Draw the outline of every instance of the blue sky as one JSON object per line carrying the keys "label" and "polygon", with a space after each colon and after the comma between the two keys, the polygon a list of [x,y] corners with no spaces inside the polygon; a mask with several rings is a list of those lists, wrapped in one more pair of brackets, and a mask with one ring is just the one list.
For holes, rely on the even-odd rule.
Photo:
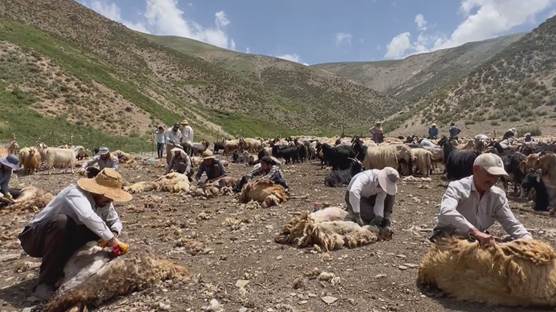
{"label": "blue sky", "polygon": [[511,33],[529,31],[551,16],[556,15],[556,0],[303,0],[78,0],[83,4],[109,18],[124,24],[133,29],[154,34],[184,36],[237,51],[275,56],[305,64],[312,64],[328,62],[364,61],[402,58],[409,55],[460,45],[466,42],[481,40]]}

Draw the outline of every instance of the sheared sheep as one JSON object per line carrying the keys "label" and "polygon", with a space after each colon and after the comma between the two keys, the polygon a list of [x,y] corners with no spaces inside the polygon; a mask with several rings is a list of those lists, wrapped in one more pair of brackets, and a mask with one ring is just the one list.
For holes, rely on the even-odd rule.
{"label": "sheared sheep", "polygon": [[[32,186],[29,186],[22,189],[20,194],[10,203],[6,203],[7,205],[0,211],[9,212],[7,211],[20,210],[31,211],[35,212],[45,207],[54,197],[52,194],[36,187]],[[0,202],[0,207],[2,207],[2,202]]]}
{"label": "sheared sheep", "polygon": [[556,253],[550,245],[537,240],[519,240],[503,243],[497,243],[493,246],[483,248],[476,242],[471,242],[453,237],[439,239],[422,260],[418,275],[418,284],[425,287],[434,287],[457,299],[483,303],[516,306],[556,306]]}
{"label": "sheared sheep", "polygon": [[64,268],[65,279],[55,295],[46,305],[44,309],[49,312],[66,311],[74,307],[83,307],[89,305],[98,306],[107,301],[118,296],[126,295],[139,290],[145,289],[162,281],[172,279],[184,281],[189,279],[190,274],[186,268],[166,260],[159,259],[150,252],[138,249],[120,257],[114,259],[110,252],[97,246],[95,241],[85,245],[72,256]]}
{"label": "sheared sheep", "polygon": [[432,152],[429,151],[423,148],[415,148],[411,150],[412,160],[414,161],[415,167],[415,172],[419,172],[423,176],[427,177],[431,174],[432,170]]}
{"label": "sheared sheep", "polygon": [[19,159],[24,169],[24,174],[31,174],[35,173],[39,169],[41,162],[41,156],[38,150],[34,147],[28,147],[22,148],[19,152]]}
{"label": "sheared sheep", "polygon": [[283,186],[276,184],[269,180],[262,179],[260,180],[254,181],[247,184],[243,189],[240,195],[239,201],[242,203],[247,203],[252,200],[259,202],[264,207],[270,207],[279,204],[288,200],[288,195],[285,190]]}
{"label": "sheared sheep", "polygon": [[155,190],[175,193],[182,192],[189,192],[190,188],[190,184],[188,178],[185,174],[181,174],[176,172],[171,172],[158,178],[151,182],[147,181],[139,182],[133,184],[126,188],[130,193],[135,193],[146,192]]}
{"label": "sheared sheep", "polygon": [[350,221],[344,221],[348,213],[339,207],[330,207],[311,213],[304,213],[291,219],[284,227],[281,233],[275,237],[275,242],[286,244],[292,244],[300,248],[316,245],[327,251],[339,249],[344,247],[353,248],[373,243],[378,240],[378,235],[367,227],[361,227],[357,223]]}

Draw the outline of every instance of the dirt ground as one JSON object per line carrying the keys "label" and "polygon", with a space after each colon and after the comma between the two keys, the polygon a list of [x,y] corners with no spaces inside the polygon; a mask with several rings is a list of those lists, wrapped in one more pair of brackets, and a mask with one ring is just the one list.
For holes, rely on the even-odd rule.
{"label": "dirt ground", "polygon": [[[392,241],[378,243],[359,248],[320,253],[312,248],[301,249],[275,243],[273,238],[295,213],[311,210],[316,203],[342,204],[344,188],[327,188],[322,181],[328,171],[315,162],[285,166],[284,171],[294,197],[280,207],[264,208],[238,204],[236,197],[228,196],[206,199],[171,193],[146,193],[135,195],[132,202],[115,207],[121,215],[130,248],[151,248],[161,257],[170,259],[187,267],[192,273],[191,281],[184,282],[169,281],[125,297],[120,297],[100,307],[98,311],[210,311],[210,300],[216,299],[224,311],[535,311],[531,309],[496,307],[460,302],[437,295],[427,295],[416,288],[417,266],[430,245],[427,239],[445,186],[439,175],[435,175],[431,183],[402,183],[396,199],[393,228],[395,232]],[[29,311],[41,305],[31,294],[31,289],[36,281],[39,261],[23,254],[16,237],[32,216],[32,212],[0,211],[0,311]],[[546,216],[533,213],[529,203],[511,202],[515,214],[537,238],[554,243],[556,239],[554,219]],[[14,186],[31,184],[55,193],[78,179],[77,175],[65,174],[39,175],[20,177],[14,181]],[[163,168],[148,167],[135,170],[124,167],[121,171],[127,180],[133,182],[152,179],[162,173]],[[202,243],[202,249],[196,254],[180,244],[180,239],[189,238]],[[334,283],[316,280],[311,273],[316,271],[333,273],[337,278]],[[244,165],[230,164],[227,171],[238,177],[250,169]],[[227,217],[242,221],[239,225],[231,226],[225,221]],[[326,296],[338,299],[330,304],[325,303]],[[237,286],[242,283],[248,283],[243,288]]]}

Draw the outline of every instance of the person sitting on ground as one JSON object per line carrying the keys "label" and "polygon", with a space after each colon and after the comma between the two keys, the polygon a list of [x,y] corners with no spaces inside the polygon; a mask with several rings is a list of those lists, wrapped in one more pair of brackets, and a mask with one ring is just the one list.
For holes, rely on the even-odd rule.
{"label": "person sitting on ground", "polygon": [[207,150],[202,153],[202,158],[203,158],[202,162],[199,167],[195,176],[195,180],[199,182],[204,172],[206,175],[207,180],[203,183],[209,183],[214,181],[226,175],[225,169],[220,161],[216,159],[212,152],[209,150]]}
{"label": "person sitting on ground", "polygon": [[110,150],[106,147],[100,147],[97,155],[93,157],[90,161],[84,163],[81,169],[82,171],[86,171],[88,167],[93,167],[97,163],[99,171],[103,170],[105,168],[111,168],[117,170],[118,168],[118,161],[117,157],[113,157],[110,152]]}
{"label": "person sitting on ground", "polygon": [[510,128],[512,129],[508,129],[504,134],[502,140],[507,140],[511,138],[516,138],[517,136],[517,130],[514,128]]}
{"label": "person sitting on ground", "polygon": [[159,159],[163,158],[165,142],[166,142],[166,137],[165,132],[163,126],[159,126],[156,131],[154,137],[156,143],[157,155]]}
{"label": "person sitting on ground", "polygon": [[438,138],[439,130],[437,127],[436,123],[433,123],[429,129],[428,130],[428,139],[436,139]]}
{"label": "person sitting on ground", "polygon": [[166,157],[167,164],[169,164],[171,160],[172,155],[170,150],[178,146],[181,142],[182,137],[182,133],[180,129],[180,125],[177,123],[170,128],[165,132],[166,155]]}
{"label": "person sitting on ground", "polygon": [[512,239],[527,238],[532,238],[530,233],[526,229],[515,217],[510,208],[504,190],[494,186],[500,176],[507,176],[502,159],[497,155],[490,153],[483,153],[476,158],[473,165],[473,175],[450,183],[442,199],[440,210],[437,220],[437,225],[434,230],[431,241],[445,235],[457,235],[476,238],[483,247],[494,243],[494,237],[486,231],[495,221],[499,222]]}
{"label": "person sitting on ground", "polygon": [[534,141],[534,139],[531,134],[532,133],[525,133],[524,138],[524,142],[526,143],[530,143]]}
{"label": "person sitting on ground", "polygon": [[259,164],[255,165],[254,169],[248,174],[242,177],[238,184],[234,189],[235,192],[240,192],[245,184],[251,179],[255,178],[260,179],[266,179],[271,181],[282,186],[288,191],[288,185],[280,168],[274,161],[270,156],[265,156],[260,159]]}
{"label": "person sitting on ground", "polygon": [[20,170],[20,163],[16,155],[9,155],[0,159],[0,197],[6,201],[11,202],[18,191],[9,188],[9,183],[11,179],[12,175],[14,171]]}
{"label": "person sitting on ground", "polygon": [[374,142],[378,144],[383,143],[384,139],[384,131],[382,127],[382,123],[381,122],[377,122],[374,127],[370,129],[370,131],[371,137]]}
{"label": "person sitting on ground", "polygon": [[347,188],[345,195],[345,201],[352,220],[362,226],[366,224],[377,226],[381,232],[387,236],[391,236],[391,217],[395,200],[395,195],[397,191],[397,183],[400,177],[396,169],[390,167],[386,167],[381,170],[374,169],[362,171],[354,176],[351,180]]}
{"label": "person sitting on ground", "polygon": [[192,173],[192,169],[191,160],[189,156],[185,152],[183,149],[176,147],[171,150],[172,158],[168,167],[166,173],[173,171],[183,174],[186,174],[189,178]]}
{"label": "person sitting on ground", "polygon": [[461,130],[457,127],[456,126],[454,122],[453,121],[450,125],[449,130],[449,138],[450,140],[455,139],[457,140],[459,135],[461,132]]}
{"label": "person sitting on ground", "polygon": [[119,248],[124,254],[129,246],[117,239],[122,230],[122,224],[112,202],[129,202],[133,197],[122,189],[123,183],[123,177],[117,171],[111,168],[104,168],[94,179],[82,178],[77,181],[77,185],[72,184],[60,191],[54,199],[42,210],[37,214],[18,236],[23,250],[32,257],[42,258],[39,274],[38,283],[34,290],[34,295],[40,298],[48,298],[59,285],[65,265],[75,251],[88,242],[99,240],[104,244],[113,248]]}

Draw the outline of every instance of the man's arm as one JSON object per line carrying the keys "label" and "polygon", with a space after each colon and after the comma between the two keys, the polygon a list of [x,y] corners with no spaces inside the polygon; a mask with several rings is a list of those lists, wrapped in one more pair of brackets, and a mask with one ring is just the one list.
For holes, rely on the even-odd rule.
{"label": "man's arm", "polygon": [[195,176],[195,180],[199,181],[202,175],[206,170],[206,166],[203,162],[199,167]]}
{"label": "man's arm", "polygon": [[118,236],[121,233],[123,226],[118,214],[117,213],[113,205],[114,204],[110,204],[108,208],[108,213],[105,220],[111,231],[117,233]]}
{"label": "man's arm", "polygon": [[501,224],[505,231],[515,239],[524,238],[531,239],[532,237],[530,233],[527,230],[515,217],[509,206],[508,201],[505,195],[501,193],[499,200],[495,209],[495,219]]}
{"label": "man's arm", "polygon": [[459,194],[452,182],[448,187],[442,199],[441,203],[440,212],[438,216],[438,227],[448,227],[454,229],[461,234],[467,234],[476,229],[462,214],[457,211],[457,207],[460,199],[461,199]]}
{"label": "man's arm", "polygon": [[109,241],[113,239],[114,235],[105,222],[94,212],[90,203],[86,198],[80,195],[74,195],[68,194],[68,197],[66,199],[67,203],[72,209],[76,215],[79,221],[84,224],[87,228],[104,240]]}
{"label": "man's arm", "polygon": [[7,195],[9,192],[9,182],[11,178],[12,173],[11,170],[7,172],[6,173],[3,178],[3,179],[0,184],[0,190],[3,194]]}
{"label": "man's arm", "polygon": [[218,161],[218,166],[221,171],[222,175],[220,176],[226,176],[227,174],[224,167],[220,161]]}
{"label": "man's arm", "polygon": [[92,166],[97,163],[98,163],[99,159],[100,158],[96,156],[94,157],[90,160],[87,162],[86,162],[82,165],[82,169],[86,169],[88,167]]}
{"label": "man's arm", "polygon": [[384,192],[380,192],[376,195],[375,204],[374,202],[373,212],[375,216],[378,216],[382,218],[384,217],[384,213],[385,201],[387,194]]}

